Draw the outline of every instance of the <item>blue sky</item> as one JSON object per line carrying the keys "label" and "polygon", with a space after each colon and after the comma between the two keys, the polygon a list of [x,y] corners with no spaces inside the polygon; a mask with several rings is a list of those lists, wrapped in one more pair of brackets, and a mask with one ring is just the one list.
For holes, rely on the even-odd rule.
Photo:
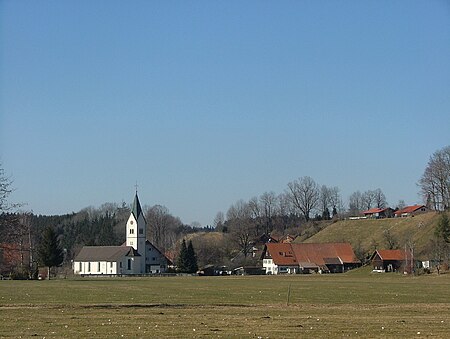
{"label": "blue sky", "polygon": [[109,202],[132,202],[136,181],[142,204],[162,204],[186,223],[211,224],[215,215],[239,199],[247,200],[266,191],[283,192],[290,181],[308,175],[321,184],[339,187],[345,200],[354,191],[381,188],[393,206],[400,198],[409,203],[421,202],[416,185],[432,152],[450,144],[450,2],[437,1],[136,1],[0,1],[0,160],[6,172],[13,177],[16,190],[11,198],[28,204],[24,208],[42,214],[62,214]]}

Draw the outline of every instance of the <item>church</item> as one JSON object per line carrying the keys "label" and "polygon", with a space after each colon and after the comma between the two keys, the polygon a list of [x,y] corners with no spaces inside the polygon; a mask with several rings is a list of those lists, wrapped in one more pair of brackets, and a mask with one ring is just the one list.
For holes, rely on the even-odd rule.
{"label": "church", "polygon": [[121,246],[84,246],[76,257],[73,262],[73,269],[75,274],[84,275],[124,275],[164,273],[172,262],[157,248],[152,243],[146,239],[147,229],[147,224],[136,192],[131,212],[126,225],[126,242]]}

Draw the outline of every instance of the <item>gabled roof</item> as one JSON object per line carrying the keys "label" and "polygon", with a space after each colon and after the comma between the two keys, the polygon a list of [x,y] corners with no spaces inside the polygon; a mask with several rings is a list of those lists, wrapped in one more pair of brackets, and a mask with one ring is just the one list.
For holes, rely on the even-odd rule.
{"label": "gabled roof", "polygon": [[132,213],[137,221],[139,217],[141,213],[142,215],[142,210],[137,193],[138,192],[136,192],[134,200],[132,207]]}
{"label": "gabled roof", "polygon": [[166,258],[166,259],[169,263],[170,264],[174,263],[173,262],[173,260],[172,260],[164,253],[152,243],[148,240],[146,240],[146,245],[150,245],[151,246],[161,255]]}
{"label": "gabled roof", "polygon": [[350,244],[348,243],[302,243],[300,244],[292,244],[296,256],[298,261],[307,262],[312,262],[318,265],[324,265],[331,262],[327,262],[325,260],[326,257],[331,261],[331,258],[334,258],[333,263],[339,261],[342,263],[361,263],[356,257]]}
{"label": "gabled roof", "polygon": [[380,213],[386,210],[387,209],[376,208],[372,208],[370,209],[361,213],[366,214],[371,214]]}
{"label": "gabled roof", "polygon": [[266,254],[271,256],[275,264],[281,266],[294,265],[310,263],[319,266],[323,266],[327,264],[336,263],[342,264],[345,263],[361,263],[356,257],[350,244],[348,243],[295,243],[266,243]]}
{"label": "gabled roof", "polygon": [[264,244],[270,242],[277,242],[277,239],[269,234],[268,234],[265,233],[260,236],[256,238],[255,238],[253,242],[256,244]]}
{"label": "gabled roof", "polygon": [[419,205],[415,204],[417,205],[407,206],[404,208],[395,212],[394,214],[399,215],[406,213],[412,213],[424,207],[427,207],[424,205]]}
{"label": "gabled roof", "polygon": [[120,259],[125,256],[129,257],[140,256],[140,255],[133,247],[129,246],[84,246],[74,260],[75,261],[116,261]]}
{"label": "gabled roof", "polygon": [[381,260],[394,260],[401,261],[405,260],[405,252],[404,250],[400,250],[396,249],[398,250],[377,250],[372,257],[372,259],[378,253],[379,256]]}
{"label": "gabled roof", "polygon": [[298,262],[294,255],[291,244],[287,243],[266,243],[266,251],[268,255],[272,258],[274,263],[280,266],[298,266]]}

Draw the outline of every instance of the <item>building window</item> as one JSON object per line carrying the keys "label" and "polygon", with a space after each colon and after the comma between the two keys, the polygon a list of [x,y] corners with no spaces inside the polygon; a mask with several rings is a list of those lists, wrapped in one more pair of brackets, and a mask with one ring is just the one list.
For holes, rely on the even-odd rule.
{"label": "building window", "polygon": [[98,263],[98,271],[99,273],[101,269],[101,265],[99,261]]}
{"label": "building window", "polygon": [[130,234],[134,234],[134,229],[132,228],[130,228]]}
{"label": "building window", "polygon": [[91,268],[91,264],[92,263],[88,262],[88,267],[87,271],[90,272]]}
{"label": "building window", "polygon": [[145,233],[142,231],[144,230],[140,228],[139,230],[139,234],[143,235],[141,234]]}
{"label": "building window", "polygon": [[128,259],[128,268],[126,269],[131,270],[131,267],[132,263],[131,265],[132,260],[130,259]]}
{"label": "building window", "polygon": [[122,263],[121,261],[119,267],[122,268]]}
{"label": "building window", "polygon": [[114,267],[113,266],[113,262],[110,262],[110,268]]}
{"label": "building window", "polygon": [[133,246],[133,241],[132,242],[131,240],[130,245]]}

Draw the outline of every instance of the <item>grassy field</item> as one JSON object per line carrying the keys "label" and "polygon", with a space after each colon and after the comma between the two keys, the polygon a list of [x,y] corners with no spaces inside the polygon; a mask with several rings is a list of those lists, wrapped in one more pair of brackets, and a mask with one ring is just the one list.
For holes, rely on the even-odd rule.
{"label": "grassy field", "polygon": [[[427,247],[434,234],[434,229],[440,217],[439,213],[433,212],[415,216],[416,217],[356,220],[342,220],[332,224],[304,241],[310,243],[319,242],[347,242],[351,243],[354,250],[359,247],[366,252],[372,252],[375,244],[378,249],[389,248],[384,235],[386,230],[390,231],[391,236],[398,244],[401,247],[409,241],[415,244],[415,253],[426,258],[430,255],[427,252]],[[304,240],[299,238],[299,242]]]}
{"label": "grassy field", "polygon": [[90,279],[41,281],[0,281],[0,337],[126,337],[164,337],[183,338],[187,337],[248,338],[349,337],[450,337],[450,275],[410,277],[393,274],[372,274],[366,269],[338,275],[218,277],[197,277]]}

